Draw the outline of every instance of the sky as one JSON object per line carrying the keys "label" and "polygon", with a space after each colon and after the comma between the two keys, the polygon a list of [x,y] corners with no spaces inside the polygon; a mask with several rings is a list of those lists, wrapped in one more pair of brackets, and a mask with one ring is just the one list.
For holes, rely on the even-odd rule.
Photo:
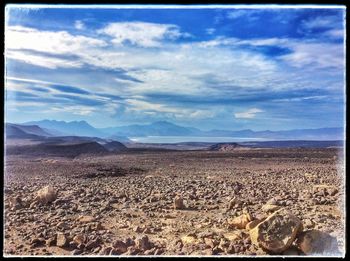
{"label": "sky", "polygon": [[162,8],[152,6],[121,8],[49,8],[8,5],[5,12],[5,121],[17,123],[46,119],[70,121],[83,120],[98,128],[136,124],[145,124],[157,121],[167,121],[184,126],[194,127],[204,130],[218,129],[237,130],[243,129],[262,130],[276,130],[337,127],[344,126],[345,78],[344,41],[345,9],[340,6],[336,8],[271,8],[264,6],[258,8],[231,6],[227,8],[199,7]]}

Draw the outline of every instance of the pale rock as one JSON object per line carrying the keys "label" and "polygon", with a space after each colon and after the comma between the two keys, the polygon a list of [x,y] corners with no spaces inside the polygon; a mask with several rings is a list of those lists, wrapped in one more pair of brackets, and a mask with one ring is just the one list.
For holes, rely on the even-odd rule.
{"label": "pale rock", "polygon": [[251,221],[253,220],[251,215],[248,213],[246,213],[232,219],[228,220],[229,227],[232,228],[237,228],[242,229],[246,228],[247,224]]}
{"label": "pale rock", "polygon": [[335,255],[340,252],[339,251],[336,238],[332,237],[330,234],[317,230],[311,230],[303,232],[299,235],[297,241],[297,245],[302,252],[307,255]]}
{"label": "pale rock", "polygon": [[37,192],[37,195],[34,201],[39,203],[40,204],[47,204],[53,202],[57,197],[57,193],[56,189],[49,185],[41,189]]}
{"label": "pale rock", "polygon": [[174,209],[183,209],[185,208],[182,197],[178,195],[176,197],[175,195],[174,202]]}
{"label": "pale rock", "polygon": [[273,253],[279,254],[288,249],[291,245],[295,239],[298,233],[302,231],[303,228],[301,220],[286,209],[282,208],[269,216],[262,222],[258,224],[255,228],[249,231],[252,243],[260,247]]}

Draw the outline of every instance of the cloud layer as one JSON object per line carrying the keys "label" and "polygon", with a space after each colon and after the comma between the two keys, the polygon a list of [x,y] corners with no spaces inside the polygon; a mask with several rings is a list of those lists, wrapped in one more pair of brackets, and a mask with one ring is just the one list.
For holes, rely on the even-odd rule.
{"label": "cloud layer", "polygon": [[[20,121],[39,112],[44,112],[40,117],[55,117],[61,119],[75,119],[83,116],[97,125],[116,124],[165,120],[205,128],[216,128],[218,123],[223,128],[267,128],[273,125],[277,129],[285,119],[290,119],[290,125],[285,127],[302,126],[307,122],[309,127],[322,126],[322,119],[326,120],[335,114],[340,115],[330,120],[330,124],[338,126],[342,124],[344,79],[344,42],[343,12],[306,10],[229,9],[211,11],[193,10],[192,18],[185,21],[180,10],[162,15],[151,15],[153,11],[143,12],[115,10],[110,18],[92,9],[89,16],[67,15],[65,20],[55,21],[44,27],[30,11],[20,17],[9,14],[9,21],[5,29],[5,49],[7,68],[6,82],[8,115]],[[275,119],[274,124],[266,124],[266,118]],[[276,26],[272,32],[267,25],[273,22]],[[242,34],[240,28],[247,28],[247,34]],[[299,114],[299,108],[304,108],[303,115]],[[47,19],[44,11],[40,19]],[[18,109],[26,112],[22,115],[18,114]],[[316,118],[316,113],[322,113],[322,117]],[[257,36],[248,36],[255,32]]]}

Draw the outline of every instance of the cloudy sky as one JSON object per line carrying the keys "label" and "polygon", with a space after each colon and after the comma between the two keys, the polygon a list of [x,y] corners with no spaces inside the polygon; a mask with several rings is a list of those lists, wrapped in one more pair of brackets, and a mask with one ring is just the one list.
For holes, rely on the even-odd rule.
{"label": "cloudy sky", "polygon": [[85,120],[96,127],[118,126],[135,123],[147,123],[163,120],[186,126],[193,126],[204,130],[215,129],[231,129],[276,130],[343,126],[344,110],[344,32],[345,10],[341,8],[273,8],[248,9],[240,8],[188,8],[184,9],[144,8],[139,9],[91,8],[20,8],[7,5],[5,34],[6,62],[5,102],[6,121],[19,123],[33,120],[50,119],[70,121],[75,120]]}

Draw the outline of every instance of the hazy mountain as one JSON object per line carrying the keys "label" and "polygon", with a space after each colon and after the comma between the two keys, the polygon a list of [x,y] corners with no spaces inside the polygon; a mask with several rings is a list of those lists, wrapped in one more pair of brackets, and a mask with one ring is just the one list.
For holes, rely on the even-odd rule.
{"label": "hazy mountain", "polygon": [[69,122],[50,120],[41,120],[43,121],[29,122],[25,123],[29,129],[31,124],[41,128],[42,134],[32,126],[32,132],[25,132],[28,134],[33,134],[41,136],[62,136],[52,132],[63,133],[67,136],[70,135],[80,136],[97,137],[106,139],[107,138],[124,142],[129,141],[127,137],[161,136],[185,136],[208,137],[222,137],[245,138],[259,138],[273,140],[343,140],[344,129],[340,128],[301,129],[278,131],[272,131],[268,130],[262,131],[255,131],[248,129],[234,131],[217,129],[209,131],[202,131],[199,129],[191,127],[185,127],[164,121],[160,121],[149,124],[138,124],[116,127],[104,128],[98,129],[90,125],[85,121],[75,121]]}
{"label": "hazy mountain", "polygon": [[98,137],[102,137],[106,135],[99,130],[93,127],[85,121],[73,121],[69,122],[52,120],[43,120],[41,121],[35,121],[23,123],[23,125],[30,125],[34,124],[39,126],[42,128],[50,129],[60,133],[59,135],[56,134],[55,136],[63,136],[70,135],[81,136]]}
{"label": "hazy mountain", "polygon": [[100,144],[96,142],[83,142],[85,143],[71,144],[49,143],[45,143],[33,145],[25,146],[6,146],[6,155],[19,155],[26,154],[24,155],[43,156],[54,156],[71,157],[75,157],[82,154],[99,155],[103,155],[108,153],[108,150]]}
{"label": "hazy mountain", "polygon": [[21,125],[17,124],[7,123],[5,133],[6,133],[6,137],[11,138],[34,138],[40,136],[48,137],[52,135],[36,125]]}
{"label": "hazy mountain", "polygon": [[105,128],[100,130],[110,134],[132,137],[133,136],[188,136],[198,134],[202,132],[197,129],[184,127],[171,123],[164,121],[159,121],[150,124],[144,125],[131,125],[119,127]]}

